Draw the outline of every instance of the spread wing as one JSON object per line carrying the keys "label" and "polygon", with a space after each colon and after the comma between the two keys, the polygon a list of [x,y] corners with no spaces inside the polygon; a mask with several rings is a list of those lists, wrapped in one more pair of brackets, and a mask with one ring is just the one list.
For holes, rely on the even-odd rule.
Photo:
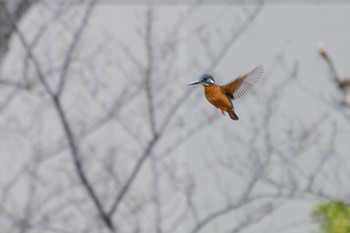
{"label": "spread wing", "polygon": [[223,92],[231,98],[234,99],[240,98],[251,91],[255,85],[255,84],[259,82],[263,75],[263,67],[264,66],[260,65],[247,74],[243,75],[239,77],[235,80],[225,85],[221,86],[220,87]]}

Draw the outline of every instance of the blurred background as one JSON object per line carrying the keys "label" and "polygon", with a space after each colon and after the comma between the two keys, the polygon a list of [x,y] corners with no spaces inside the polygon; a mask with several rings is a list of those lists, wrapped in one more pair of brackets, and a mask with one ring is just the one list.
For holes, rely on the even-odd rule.
{"label": "blurred background", "polygon": [[[205,2],[94,0],[0,0],[0,232],[46,232],[69,233],[91,232],[150,233],[212,233],[309,232],[342,233],[350,232],[350,188],[349,184],[350,124],[350,26],[350,5],[348,1],[288,1],[266,0]],[[261,64],[265,67],[264,77],[253,93],[234,102],[239,122],[223,116],[204,98],[203,87],[188,87],[187,83],[196,79],[204,72],[213,73],[218,84],[224,84]]]}

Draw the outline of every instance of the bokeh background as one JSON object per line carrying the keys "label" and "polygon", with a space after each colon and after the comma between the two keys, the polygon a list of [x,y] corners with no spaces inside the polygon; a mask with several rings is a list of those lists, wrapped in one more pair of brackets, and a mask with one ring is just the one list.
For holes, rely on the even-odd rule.
{"label": "bokeh background", "polygon": [[[350,51],[350,6],[347,1],[219,1],[215,2],[87,0],[0,0],[0,232],[43,232],[76,233],[84,232],[157,233],[266,232],[273,233],[350,232],[350,187],[348,183],[350,172],[349,156],[350,152]],[[196,79],[204,72],[214,73],[217,84],[223,84],[261,64],[265,67],[264,77],[252,94],[234,102],[239,122],[223,116],[205,100],[201,86],[188,87],[187,83]],[[332,209],[333,220],[327,219],[328,207]]]}

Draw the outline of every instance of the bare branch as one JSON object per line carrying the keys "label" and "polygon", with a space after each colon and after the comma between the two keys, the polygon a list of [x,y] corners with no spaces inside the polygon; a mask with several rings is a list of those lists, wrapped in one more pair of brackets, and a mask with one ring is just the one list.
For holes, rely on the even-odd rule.
{"label": "bare branch", "polygon": [[[0,32],[0,66],[8,50],[8,44],[13,32],[15,32],[14,28],[12,25],[13,23],[17,24],[21,20],[24,15],[32,6],[38,2],[38,0],[30,0],[10,1],[0,0],[0,19],[1,23]],[[9,8],[14,9],[10,12],[9,13]]]}
{"label": "bare branch", "polygon": [[92,199],[97,208],[98,211],[102,219],[106,224],[111,231],[114,232],[115,228],[110,217],[106,214],[101,203],[86,176],[83,170],[77,146],[70,126],[69,125],[68,120],[61,105],[60,100],[58,96],[53,96],[53,102],[55,107],[59,115],[60,120],[62,124],[69,143],[69,147],[73,158],[76,170],[81,181],[84,187],[87,191],[89,195]]}
{"label": "bare branch", "polygon": [[82,36],[87,25],[94,8],[94,6],[98,0],[91,0],[85,11],[84,15],[80,24],[74,34],[71,42],[68,48],[63,64],[58,87],[56,95],[61,95],[61,94],[64,89],[65,83],[66,83],[67,75],[69,68],[72,62],[73,53],[75,52],[76,48],[79,43]]}
{"label": "bare branch", "polygon": [[157,142],[159,138],[160,135],[156,134],[148,144],[143,153],[136,163],[130,175],[127,179],[123,187],[120,191],[111,207],[110,211],[108,212],[108,216],[112,216],[118,209],[125,195],[134,181],[142,166],[145,160],[149,157],[151,153],[153,148]]}
{"label": "bare branch", "polygon": [[147,99],[148,105],[148,109],[150,124],[151,130],[153,134],[153,135],[157,134],[156,124],[155,113],[154,103],[152,91],[152,82],[151,78],[152,76],[154,63],[153,52],[152,38],[153,26],[153,11],[152,6],[150,6],[147,12],[146,27],[145,44],[146,42],[147,64],[145,72],[145,80]]}
{"label": "bare branch", "polygon": [[0,3],[3,7],[5,13],[13,28],[13,29],[17,34],[21,42],[33,64],[36,72],[39,79],[43,85],[47,93],[52,94],[52,92],[48,84],[45,79],[44,74],[42,71],[41,67],[40,69],[40,64],[33,52],[32,49],[21,31],[18,28],[16,22],[12,19],[11,15],[6,8],[6,7],[2,1]]}

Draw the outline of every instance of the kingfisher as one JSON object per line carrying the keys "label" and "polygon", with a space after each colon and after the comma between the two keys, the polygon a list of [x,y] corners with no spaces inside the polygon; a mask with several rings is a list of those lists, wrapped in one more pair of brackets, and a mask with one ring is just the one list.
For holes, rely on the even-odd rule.
{"label": "kingfisher", "polygon": [[232,100],[239,98],[245,95],[251,91],[255,85],[259,82],[263,75],[263,67],[264,66],[260,65],[248,73],[240,76],[233,81],[225,85],[220,86],[216,84],[213,75],[206,73],[200,76],[199,80],[190,83],[187,85],[191,85],[202,84],[204,87],[204,91],[206,99],[213,105],[220,110],[222,115],[225,116],[226,111],[232,120],[237,120],[239,119],[235,112],[234,107]]}

